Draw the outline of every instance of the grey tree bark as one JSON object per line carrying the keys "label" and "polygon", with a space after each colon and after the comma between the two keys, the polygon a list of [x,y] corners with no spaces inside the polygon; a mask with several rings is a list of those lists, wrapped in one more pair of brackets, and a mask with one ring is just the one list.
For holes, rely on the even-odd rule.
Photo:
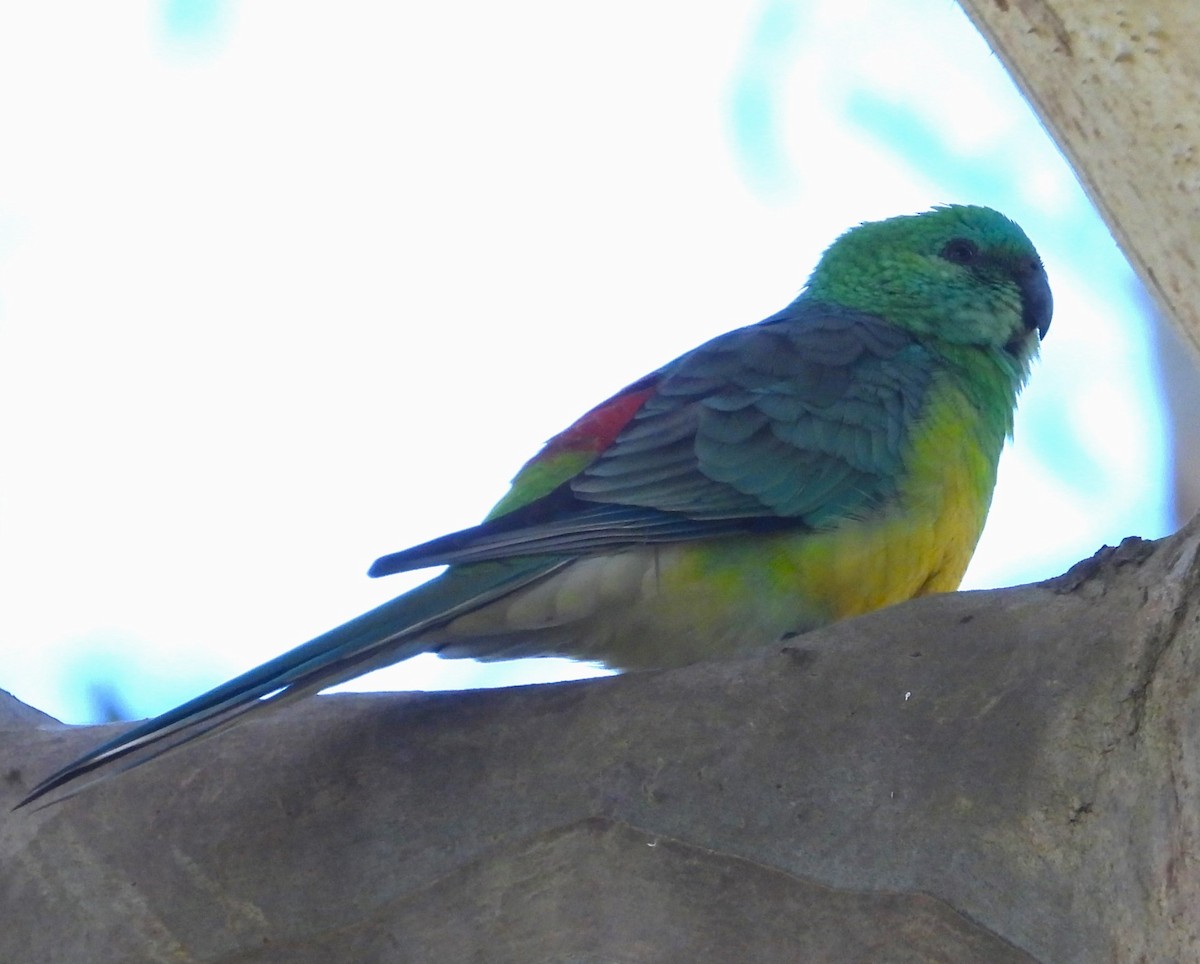
{"label": "grey tree bark", "polygon": [[[835,626],[754,658],[610,679],[486,693],[323,697],[255,720],[48,809],[0,814],[0,960],[16,962],[133,961],[824,961],[1069,962],[1200,961],[1199,787],[1200,783],[1200,524],[1156,544],[1127,539],[1046,585],[929,598]],[[1067,152],[1150,288],[1193,344],[1200,344],[1197,94],[1200,7],[1171,0],[963,0]],[[108,728],[66,728],[9,698],[0,702],[0,805],[15,802],[36,778],[99,739]]]}
{"label": "grey tree bark", "polygon": [[[1199,780],[1200,776],[1200,524],[1158,543],[1127,540],[1044,585],[928,598],[840,624],[753,658],[594,681],[477,693],[320,697],[257,719],[46,809],[0,818],[1,961],[118,961],[652,961],[1007,962],[1192,961],[1200,959]],[[36,778],[110,729],[63,727],[9,698],[3,707],[4,800],[10,805]]]}

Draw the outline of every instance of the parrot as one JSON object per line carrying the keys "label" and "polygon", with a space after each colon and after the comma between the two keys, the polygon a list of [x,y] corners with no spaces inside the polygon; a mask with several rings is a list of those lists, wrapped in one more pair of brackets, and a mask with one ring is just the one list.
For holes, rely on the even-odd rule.
{"label": "parrot", "polygon": [[839,620],[920,596],[957,589],[990,509],[1001,449],[1012,435],[1017,399],[1050,326],[1053,304],[1044,264],[1023,229],[1003,215],[982,205],[946,205],[853,227],[828,246],[796,299],[761,322],[720,334],[615,393],[547,442],[517,473],[510,488],[482,523],[382,557],[368,570],[371,577],[431,567],[448,567],[423,584],[98,746],[30,789],[20,808],[105,766],[86,786],[231,724],[251,710],[290,701],[419,653],[486,660],[562,655],[624,671],[677,666],[756,650]]}

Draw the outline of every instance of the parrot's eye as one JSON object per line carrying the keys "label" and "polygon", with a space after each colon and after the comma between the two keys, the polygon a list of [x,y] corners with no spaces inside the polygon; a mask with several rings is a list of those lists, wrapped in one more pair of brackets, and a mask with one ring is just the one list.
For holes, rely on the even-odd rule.
{"label": "parrot's eye", "polygon": [[955,238],[946,243],[941,252],[941,257],[953,263],[964,265],[971,265],[978,260],[980,253],[978,246],[973,242],[964,238]]}

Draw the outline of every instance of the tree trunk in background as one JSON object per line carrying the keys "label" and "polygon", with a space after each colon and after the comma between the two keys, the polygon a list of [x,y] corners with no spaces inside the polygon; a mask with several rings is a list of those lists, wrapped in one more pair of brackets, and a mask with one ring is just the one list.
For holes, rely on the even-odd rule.
{"label": "tree trunk in background", "polygon": [[[1200,960],[1200,809],[1194,804],[1200,773],[1200,525],[1156,544],[1130,540],[1042,586],[928,598],[810,634],[785,650],[673,671],[493,692],[323,697],[257,719],[41,811],[8,814],[0,825],[1,960],[9,961],[549,961],[1064,962]],[[3,738],[6,800],[112,728],[63,728],[14,703]]]}
{"label": "tree trunk in background", "polygon": [[1200,237],[1200,4],[1175,0],[959,0],[996,51],[1072,165],[1129,260],[1159,305],[1179,328],[1196,354],[1200,352],[1200,274],[1196,266]]}
{"label": "tree trunk in background", "polygon": [[[256,720],[47,809],[0,815],[0,960],[26,963],[75,961],[708,961],[1119,962],[1200,960],[1200,593],[1200,525],[1153,545],[1130,539],[1046,585],[926,599],[832,627],[760,657],[586,682],[483,693],[323,697]],[[1073,163],[1142,278],[1191,345],[1200,345],[1198,134],[1200,6],[1175,0],[965,0],[964,4],[1006,61]],[[11,804],[36,780],[112,728],[66,729],[11,700],[0,704],[4,765],[0,793]]]}
{"label": "tree trunk in background", "polygon": [[1190,351],[1180,331],[1152,312],[1150,319],[1153,327],[1155,352],[1167,423],[1164,427],[1171,460],[1170,478],[1173,517],[1176,525],[1180,525],[1200,512],[1200,377],[1194,353]]}

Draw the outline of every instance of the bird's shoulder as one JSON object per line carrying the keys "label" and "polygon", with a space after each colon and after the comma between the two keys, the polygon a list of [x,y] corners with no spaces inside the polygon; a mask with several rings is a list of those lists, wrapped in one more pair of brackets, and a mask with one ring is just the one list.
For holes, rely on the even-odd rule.
{"label": "bird's shoulder", "polygon": [[914,336],[875,317],[800,299],[785,310],[757,324],[721,335],[677,360],[661,372],[654,389],[615,441],[569,483],[576,496],[595,501],[640,505],[702,517],[770,515],[802,520],[812,526],[879,502],[893,494],[909,428],[923,402],[931,372],[927,352]]}

